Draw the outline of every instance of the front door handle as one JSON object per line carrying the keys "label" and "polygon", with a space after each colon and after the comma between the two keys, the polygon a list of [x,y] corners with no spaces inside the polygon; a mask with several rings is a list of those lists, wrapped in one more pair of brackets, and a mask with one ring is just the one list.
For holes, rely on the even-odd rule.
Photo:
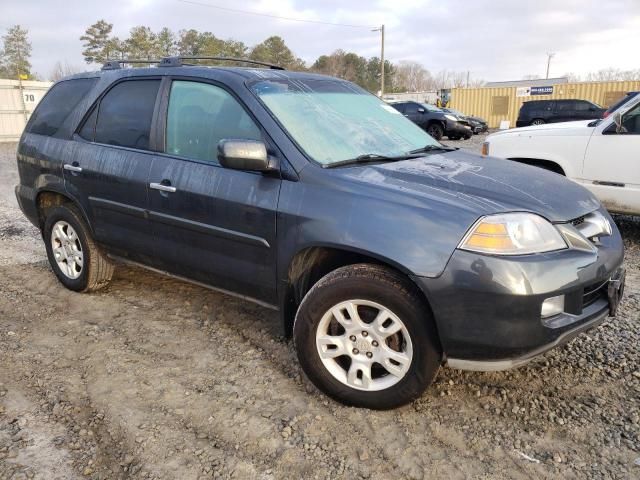
{"label": "front door handle", "polygon": [[82,172],[83,169],[80,167],[76,165],[68,164],[64,164],[63,167],[64,169],[69,171],[78,173]]}
{"label": "front door handle", "polygon": [[163,184],[164,183],[150,183],[149,185],[151,189],[153,189],[165,192],[174,193],[176,192],[176,188],[172,186]]}

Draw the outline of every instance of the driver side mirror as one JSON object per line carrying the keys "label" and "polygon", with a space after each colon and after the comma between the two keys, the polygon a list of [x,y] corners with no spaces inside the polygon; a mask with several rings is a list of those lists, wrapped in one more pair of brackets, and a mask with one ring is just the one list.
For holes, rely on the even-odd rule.
{"label": "driver side mirror", "polygon": [[218,160],[223,167],[238,170],[243,170],[265,172],[273,170],[276,168],[269,159],[265,145],[263,141],[250,140],[222,139],[218,145]]}

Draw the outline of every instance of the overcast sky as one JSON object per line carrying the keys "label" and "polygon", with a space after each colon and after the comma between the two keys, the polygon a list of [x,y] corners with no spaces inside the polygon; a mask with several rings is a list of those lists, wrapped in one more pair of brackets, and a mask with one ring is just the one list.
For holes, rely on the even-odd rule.
{"label": "overcast sky", "polygon": [[[640,68],[640,0],[544,0],[528,1],[506,0],[378,0],[192,0],[200,3],[310,20],[361,25],[386,25],[386,57],[392,61],[413,60],[420,62],[433,73],[443,69],[471,71],[471,77],[493,81],[519,79],[528,74],[545,75],[547,51],[557,52],[551,66],[551,76],[559,76],[568,72],[579,74],[610,67],[626,70]],[[125,39],[130,28],[137,25],[146,25],[157,31],[165,25],[175,31],[192,28],[202,31],[210,31],[220,38],[233,38],[252,45],[273,34],[282,36],[295,53],[311,64],[319,55],[341,48],[367,57],[380,54],[380,34],[366,27],[355,28],[296,22],[230,12],[174,0],[0,0],[0,30],[17,23],[28,28],[33,47],[32,62],[34,71],[46,78],[58,60],[83,68],[81,36],[89,25],[102,18],[114,24],[114,34]]]}

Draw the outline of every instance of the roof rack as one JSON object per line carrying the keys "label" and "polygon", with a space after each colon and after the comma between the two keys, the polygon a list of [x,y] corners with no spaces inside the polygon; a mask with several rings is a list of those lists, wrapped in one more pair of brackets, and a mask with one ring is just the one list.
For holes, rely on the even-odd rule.
{"label": "roof rack", "polygon": [[263,66],[272,69],[281,70],[285,70],[285,68],[275,64],[243,58],[216,56],[174,56],[170,57],[165,57],[159,60],[155,59],[143,60],[145,59],[129,59],[107,60],[105,61],[101,70],[114,70],[121,69],[123,64],[146,64],[150,65],[157,64],[158,67],[177,67],[185,65],[194,65],[189,63],[185,63],[184,60],[203,60],[224,61],[244,63]]}
{"label": "roof rack", "polygon": [[176,56],[172,57],[166,57],[161,59],[158,66],[163,67],[175,67],[189,64],[182,62],[185,60],[203,60],[224,61],[244,63],[263,66],[278,70],[285,70],[285,68],[275,64],[243,58],[219,56]]}
{"label": "roof rack", "polygon": [[123,64],[148,64],[150,65],[159,63],[161,61],[154,59],[149,60],[137,59],[121,59],[117,60],[107,60],[105,61],[101,70],[105,71],[106,70],[114,70],[121,69]]}

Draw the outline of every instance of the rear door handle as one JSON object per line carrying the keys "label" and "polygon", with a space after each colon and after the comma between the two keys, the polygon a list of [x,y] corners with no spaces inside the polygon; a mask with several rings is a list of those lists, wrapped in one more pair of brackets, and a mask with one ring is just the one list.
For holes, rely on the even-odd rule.
{"label": "rear door handle", "polygon": [[83,169],[80,167],[75,165],[69,164],[64,164],[63,167],[66,170],[77,173],[82,172]]}
{"label": "rear door handle", "polygon": [[151,189],[153,189],[165,192],[174,193],[176,192],[176,188],[172,186],[163,184],[161,183],[150,183],[149,185]]}

